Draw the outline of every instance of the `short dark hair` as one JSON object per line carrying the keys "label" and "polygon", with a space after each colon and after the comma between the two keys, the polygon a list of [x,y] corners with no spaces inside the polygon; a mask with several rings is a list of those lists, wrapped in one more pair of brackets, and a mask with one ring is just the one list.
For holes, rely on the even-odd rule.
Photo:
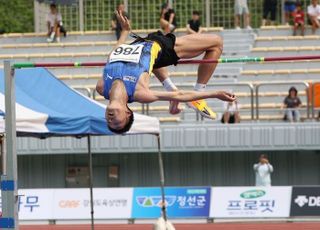
{"label": "short dark hair", "polygon": [[133,123],[134,119],[134,115],[131,109],[127,106],[127,110],[128,109],[130,113],[129,120],[125,126],[123,128],[119,129],[114,129],[109,126],[109,123],[108,126],[109,130],[114,133],[118,134],[122,134],[129,131]]}
{"label": "short dark hair", "polygon": [[292,92],[290,91],[294,91],[295,92],[295,96],[297,96],[298,92],[296,88],[295,87],[291,87],[289,90],[289,94]]}
{"label": "short dark hair", "polygon": [[50,6],[50,8],[57,8],[56,4],[55,3],[51,3]]}
{"label": "short dark hair", "polygon": [[196,10],[194,10],[192,14],[195,15],[196,15],[200,16],[200,12]]}

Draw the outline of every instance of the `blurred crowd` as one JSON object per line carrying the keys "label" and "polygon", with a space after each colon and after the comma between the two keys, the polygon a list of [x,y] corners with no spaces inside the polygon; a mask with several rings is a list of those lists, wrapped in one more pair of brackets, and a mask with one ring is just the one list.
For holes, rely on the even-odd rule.
{"label": "blurred crowd", "polygon": [[[285,0],[283,7],[284,16],[286,25],[293,24],[293,35],[297,35],[299,29],[302,36],[305,32],[305,22],[311,26],[312,30],[312,34],[316,34],[316,30],[320,28],[320,6],[318,0],[310,0],[310,4],[308,5],[307,9],[303,9],[301,2],[297,0]],[[65,36],[67,34],[62,22],[62,17],[55,4],[50,4],[50,11],[47,16],[46,19],[48,30],[48,35],[47,42],[60,42],[60,36],[61,32]],[[250,13],[247,0],[234,0],[234,25],[235,29],[240,30],[242,24],[244,29],[251,30],[250,19]],[[166,1],[161,8],[159,24],[164,33],[174,32],[178,25],[175,10],[170,5],[168,1]],[[276,20],[279,3],[280,0],[263,0],[263,12],[261,26],[274,25]],[[193,12],[190,16],[190,20],[186,22],[186,28],[188,33],[200,33],[203,31],[201,27],[201,12],[193,8]],[[111,29],[115,31],[116,38],[118,39],[121,32],[121,27],[114,14],[111,21]],[[125,5],[121,3],[115,9],[119,11],[129,19],[129,14],[125,10]],[[0,29],[0,33],[5,32]]]}

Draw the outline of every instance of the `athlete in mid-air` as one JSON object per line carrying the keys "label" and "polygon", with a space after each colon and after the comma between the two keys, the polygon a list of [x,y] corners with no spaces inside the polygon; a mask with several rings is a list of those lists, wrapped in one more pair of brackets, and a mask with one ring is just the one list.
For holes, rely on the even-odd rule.
{"label": "athlete in mid-air", "polygon": [[[130,31],[130,24],[127,18],[117,11],[116,13],[123,30],[117,44],[109,56],[108,61],[104,69],[103,76],[97,83],[96,89],[98,93],[109,100],[105,115],[110,130],[115,133],[120,134],[129,131],[134,120],[133,113],[126,104],[134,101],[142,103],[149,103],[157,101],[170,101],[169,109],[171,114],[176,114],[180,112],[178,106],[179,102],[187,102],[187,105],[198,111],[204,116],[212,119],[216,119],[216,114],[208,107],[204,99],[209,98],[217,98],[221,100],[231,102],[237,99],[235,96],[227,92],[221,91],[205,91],[205,88],[215,69],[217,64],[200,64],[198,70],[198,77],[195,86],[195,91],[190,91],[178,90],[168,76],[168,72],[165,66],[176,65],[180,58],[193,58],[204,53],[203,59],[218,59],[222,53],[223,45],[222,39],[218,36],[205,34],[194,34],[182,36],[177,38],[172,34],[163,35],[160,31],[150,34],[145,38],[136,36],[136,40],[129,45],[124,43]],[[162,84],[167,91],[157,91],[149,89],[149,79],[152,71]]]}

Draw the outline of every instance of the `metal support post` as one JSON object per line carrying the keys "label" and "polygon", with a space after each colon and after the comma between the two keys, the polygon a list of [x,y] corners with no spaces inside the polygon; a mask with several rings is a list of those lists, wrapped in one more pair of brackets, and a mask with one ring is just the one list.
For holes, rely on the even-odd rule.
{"label": "metal support post", "polygon": [[125,11],[128,12],[128,7],[129,9],[128,4],[128,0],[124,0]]}
{"label": "metal support post", "polygon": [[206,21],[206,27],[209,28],[210,26],[210,0],[206,0],[206,10],[205,14],[207,15],[205,15]]}
{"label": "metal support post", "polygon": [[84,7],[83,0],[79,0],[79,17],[80,31],[84,31]]}
{"label": "metal support post", "polygon": [[0,220],[0,229],[18,229],[18,208],[17,175],[17,166],[16,143],[16,126],[15,103],[15,96],[14,75],[14,71],[11,65],[10,61],[4,61],[5,83],[5,130],[6,134],[5,143],[5,148],[6,156],[4,164],[5,171],[1,177],[2,218]]}

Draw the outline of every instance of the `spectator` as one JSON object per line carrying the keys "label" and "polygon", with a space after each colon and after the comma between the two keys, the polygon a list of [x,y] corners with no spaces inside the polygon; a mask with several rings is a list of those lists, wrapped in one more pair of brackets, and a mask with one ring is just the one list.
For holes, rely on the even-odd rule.
{"label": "spectator", "polygon": [[304,22],[304,11],[302,9],[301,3],[297,3],[296,5],[296,9],[293,14],[294,24],[294,29],[293,36],[296,36],[297,32],[297,30],[300,26],[301,31],[301,35],[304,36],[305,27]]}
{"label": "spectator", "polygon": [[307,10],[309,22],[312,26],[312,34],[315,34],[317,28],[320,28],[320,5],[318,4],[318,0],[312,0],[310,5],[308,6]]}
{"label": "spectator", "polygon": [[224,123],[240,123],[239,105],[238,105],[237,101],[233,102],[226,102],[225,105],[225,111],[222,117],[221,122]]}
{"label": "spectator", "polygon": [[254,164],[253,168],[255,172],[255,186],[271,186],[271,174],[273,171],[273,167],[269,162],[267,155],[263,154],[261,154],[259,158],[259,163],[255,164]]}
{"label": "spectator", "polygon": [[[56,38],[56,42],[60,42],[60,34],[61,28],[66,33],[63,27],[62,26],[62,17],[60,13],[58,12],[57,7],[55,4],[50,4],[50,11],[47,15],[46,22],[47,20],[48,34],[47,42],[53,42]],[[66,37],[66,34],[65,35]]]}
{"label": "spectator", "polygon": [[252,29],[250,26],[250,18],[249,11],[247,3],[247,0],[235,0],[235,28],[239,30],[240,28],[240,23],[241,17],[243,14],[244,26],[245,28],[250,30]]}
{"label": "spectator", "polygon": [[295,87],[291,87],[289,90],[289,94],[288,95],[284,100],[284,106],[286,109],[284,120],[290,121],[291,122],[295,121],[298,122],[300,121],[300,114],[298,109],[301,105],[301,101],[297,95],[297,90]]}
{"label": "spectator", "polygon": [[[116,15],[117,14],[114,14],[112,19],[111,24],[112,30],[115,30],[116,39],[119,40],[121,33],[122,29],[120,23],[117,18]],[[129,20],[129,16],[127,12],[125,12],[125,5],[122,3],[120,3],[117,7],[117,11],[121,12],[123,16],[127,17]]]}
{"label": "spectator", "polygon": [[160,18],[160,25],[163,30],[165,34],[174,32],[177,26],[175,14],[174,10],[169,6],[168,2],[162,5],[161,13]]}
{"label": "spectator", "polygon": [[[263,5],[263,15],[262,26],[270,25],[274,25],[275,20],[276,18],[277,4],[277,0],[264,0]],[[267,23],[268,16],[270,13],[270,21],[271,22]]]}
{"label": "spectator", "polygon": [[4,34],[5,32],[5,30],[0,28],[0,34]]}
{"label": "spectator", "polygon": [[193,11],[192,18],[192,19],[188,21],[187,27],[187,31],[189,34],[200,33],[202,32],[201,24],[200,19],[200,12],[198,11]]}
{"label": "spectator", "polygon": [[289,25],[290,19],[290,17],[295,10],[296,9],[296,5],[297,1],[295,0],[286,0],[284,6],[285,15],[285,19],[286,25]]}

